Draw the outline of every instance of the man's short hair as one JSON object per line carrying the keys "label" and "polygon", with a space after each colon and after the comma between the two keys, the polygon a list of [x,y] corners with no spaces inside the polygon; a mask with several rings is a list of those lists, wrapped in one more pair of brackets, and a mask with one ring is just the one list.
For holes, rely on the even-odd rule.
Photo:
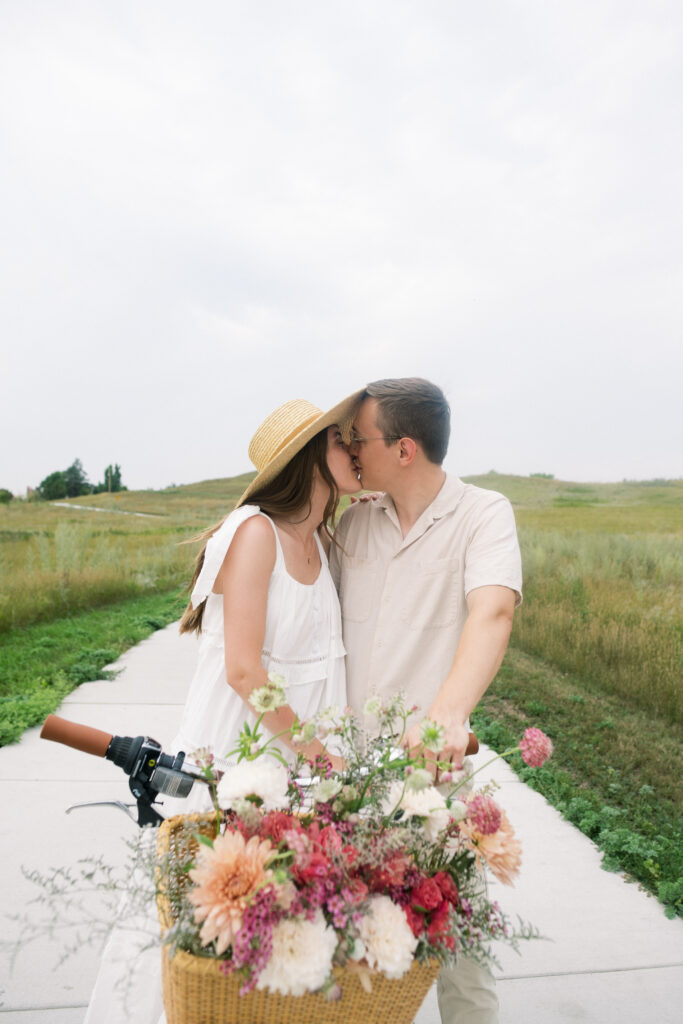
{"label": "man's short hair", "polygon": [[377,423],[383,434],[390,437],[410,437],[418,443],[429,461],[441,466],[446,455],[450,436],[450,408],[447,400],[440,388],[425,379],[414,377],[410,378],[385,379],[372,382],[365,387],[365,396],[377,400]]}

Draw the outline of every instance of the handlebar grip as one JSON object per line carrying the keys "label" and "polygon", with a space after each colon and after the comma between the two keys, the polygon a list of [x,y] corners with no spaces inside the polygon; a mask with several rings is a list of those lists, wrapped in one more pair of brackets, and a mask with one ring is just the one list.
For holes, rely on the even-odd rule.
{"label": "handlebar grip", "polygon": [[51,740],[95,756],[104,757],[114,736],[97,729],[80,724],[71,722],[54,715],[49,715],[42,726],[40,737],[44,739]]}
{"label": "handlebar grip", "polygon": [[479,743],[478,739],[474,733],[470,732],[469,735],[468,742],[466,750],[466,755],[473,755],[477,753],[479,749]]}

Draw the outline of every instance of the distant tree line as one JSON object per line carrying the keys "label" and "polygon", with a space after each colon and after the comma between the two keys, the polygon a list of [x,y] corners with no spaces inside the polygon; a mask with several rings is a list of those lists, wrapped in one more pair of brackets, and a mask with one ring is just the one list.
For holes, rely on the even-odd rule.
{"label": "distant tree line", "polygon": [[39,496],[46,500],[58,500],[64,498],[71,498],[94,493],[123,491],[128,489],[122,484],[120,465],[109,465],[105,468],[103,481],[95,485],[91,484],[84,470],[80,459],[76,459],[66,470],[53,471],[40,483],[37,489]]}

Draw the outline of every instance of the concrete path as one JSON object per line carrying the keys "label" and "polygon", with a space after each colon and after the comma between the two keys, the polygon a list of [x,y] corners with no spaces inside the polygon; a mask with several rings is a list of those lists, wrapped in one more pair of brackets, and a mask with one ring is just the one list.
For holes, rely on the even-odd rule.
{"label": "concrete path", "polygon": [[[569,1020],[596,1024],[678,1024],[683,1015],[683,921],[668,921],[656,901],[600,867],[600,856],[593,844],[564,820],[539,795],[525,787],[501,761],[485,772],[502,784],[500,796],[524,845],[524,868],[515,889],[496,885],[494,892],[505,911],[533,922],[548,939],[524,944],[521,956],[504,947],[499,952],[498,986],[501,1024],[556,1024]],[[71,863],[81,857],[102,855],[110,863],[121,863],[126,851],[121,839],[134,834],[137,827],[116,809],[94,808],[63,814],[68,805],[88,800],[129,799],[126,777],[110,763],[39,739],[37,728],[27,733],[20,743],[0,750],[1,844],[0,902],[4,913],[21,913],[37,891],[21,874],[20,866],[41,870]],[[150,734],[166,745],[175,733],[196,656],[196,642],[169,626],[125,654],[114,667],[122,670],[116,680],[83,684],[65,700],[60,715],[120,735]],[[40,936],[19,955],[12,975],[3,962],[0,1024],[81,1024],[97,968],[99,951],[86,946],[57,970],[53,970],[59,954],[54,944]],[[433,991],[417,1016],[415,1024],[438,1024],[439,1018]],[[4,938],[13,935],[13,924],[3,923]]]}

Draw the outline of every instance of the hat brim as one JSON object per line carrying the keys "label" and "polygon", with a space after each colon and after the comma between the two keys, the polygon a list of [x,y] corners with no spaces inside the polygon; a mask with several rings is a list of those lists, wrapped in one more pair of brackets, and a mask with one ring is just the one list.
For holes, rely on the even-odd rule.
{"label": "hat brim", "polygon": [[249,497],[260,488],[273,480],[305,445],[319,432],[334,424],[345,425],[351,420],[364,394],[364,389],[355,392],[318,417],[302,429],[276,456],[251,482],[236,503],[235,508],[239,507],[245,503]]}

